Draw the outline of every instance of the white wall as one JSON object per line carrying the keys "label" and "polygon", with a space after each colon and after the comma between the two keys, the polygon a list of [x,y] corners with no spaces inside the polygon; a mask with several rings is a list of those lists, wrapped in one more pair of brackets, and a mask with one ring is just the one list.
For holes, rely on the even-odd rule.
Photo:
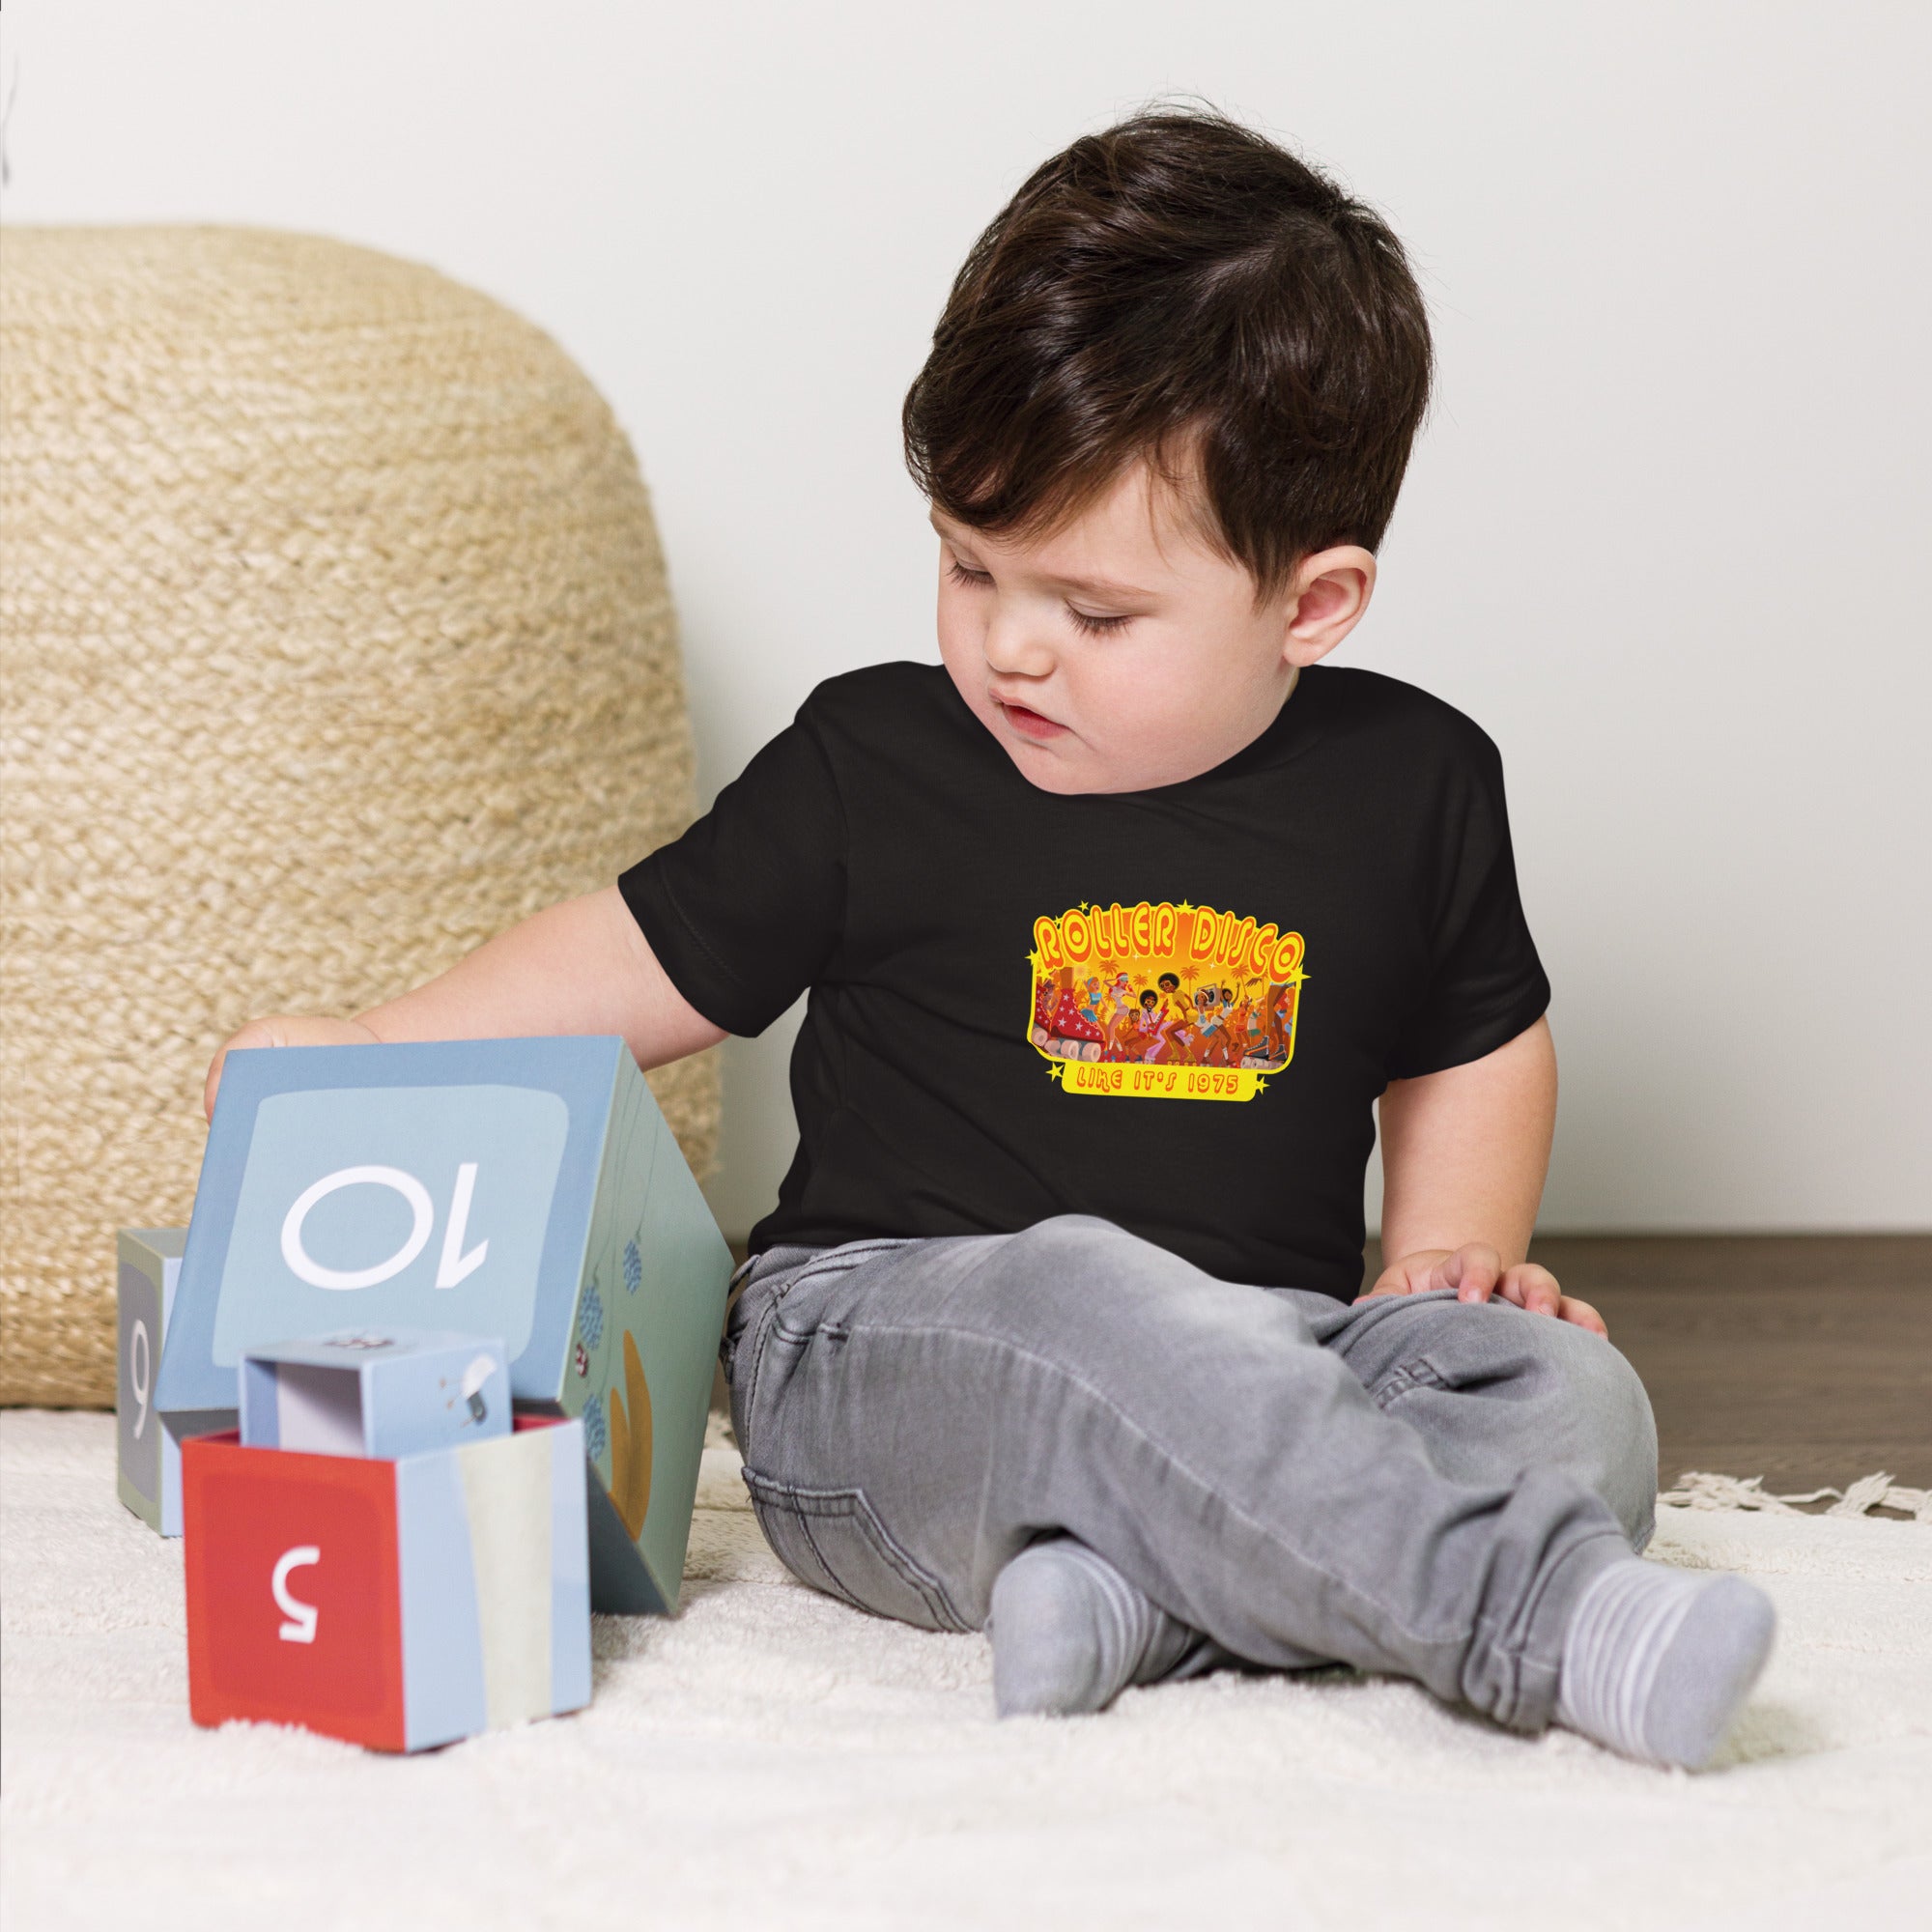
{"label": "white wall", "polygon": [[[1923,566],[1927,489],[1932,8],[1639,0],[1611,9],[1238,0],[785,7],[225,0],[17,0],[5,11],[0,87],[13,86],[11,220],[233,220],[327,231],[425,260],[505,299],[554,332],[616,404],[652,481],[681,606],[707,797],[826,675],[869,660],[930,655],[930,546],[896,453],[896,409],[959,255],[1009,189],[1047,152],[1155,92],[1194,91],[1292,139],[1390,213],[1427,278],[1441,345],[1441,398],[1395,524],[1378,606],[1349,656],[1422,682],[1484,721],[1508,759],[1525,895],[1555,983],[1566,1098],[1545,1225],[1573,1228],[1876,1228],[1932,1224],[1932,935],[1926,742],[1932,704]],[[731,1053],[722,1219],[742,1231],[768,1201],[791,1143],[782,1028]]]}

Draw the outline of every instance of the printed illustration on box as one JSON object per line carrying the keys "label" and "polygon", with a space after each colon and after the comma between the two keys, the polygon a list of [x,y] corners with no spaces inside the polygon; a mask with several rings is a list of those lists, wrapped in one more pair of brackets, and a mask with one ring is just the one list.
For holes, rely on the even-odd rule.
{"label": "printed illustration on box", "polygon": [[192,1438],[183,1452],[190,1708],[196,1723],[213,1725],[239,1719],[293,1723],[381,1749],[414,1750],[583,1706],[591,1697],[586,1502],[581,1425],[553,1418],[523,1418],[512,1433],[394,1460],[243,1446],[233,1432]]}
{"label": "printed illustration on box", "polygon": [[501,1336],[519,1406],[583,1420],[588,1462],[592,1594],[598,1609],[663,1612],[676,1607],[731,1258],[700,1192],[626,1046],[612,1037],[256,1050],[228,1058],[156,1386],[161,1413],[226,1409],[232,1418],[242,1355],[294,1337],[409,1328]]}

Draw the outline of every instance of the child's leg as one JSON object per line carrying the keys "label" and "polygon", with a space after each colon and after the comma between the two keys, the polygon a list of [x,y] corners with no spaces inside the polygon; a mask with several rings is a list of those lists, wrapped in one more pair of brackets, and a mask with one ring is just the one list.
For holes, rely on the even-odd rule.
{"label": "child's leg", "polygon": [[[1289,1293],[1318,1340],[1342,1358],[1379,1407],[1420,1433],[1438,1470],[1458,1481],[1484,1484],[1512,1481],[1533,1463],[1565,1471],[1607,1502],[1637,1551],[1655,1529],[1656,1433],[1648,1396],[1625,1358],[1600,1338],[1570,1324],[1525,1314],[1499,1300],[1469,1307],[1446,1293],[1419,1296],[1382,1297],[1350,1307],[1314,1293]],[[1142,1663],[1131,1675],[1102,1671],[1096,1681],[1120,1687],[1239,1662],[1198,1634],[1150,1627]],[[1063,1587],[1085,1583],[1078,1572],[1048,1560],[1049,1551],[1066,1555],[1067,1545],[1045,1545],[1024,1587],[1037,1600],[1057,1571]],[[1108,1601],[1104,1612],[1114,1631],[1138,1631],[1148,1619],[1122,1602]],[[1043,1682],[1036,1660],[1033,1681]]]}
{"label": "child's leg", "polygon": [[[1610,1345],[1585,1331],[1496,1302],[1465,1306],[1447,1294],[1383,1298],[1346,1309],[1312,1295],[1291,1295],[1319,1338],[1350,1366],[1380,1408],[1417,1430],[1440,1472],[1465,1484],[1511,1483],[1535,1464],[1565,1471],[1607,1502],[1637,1549],[1653,1531],[1657,1439],[1648,1401],[1634,1372]],[[1565,1633],[1555,1719],[1638,1758],[1695,1767],[1708,1761],[1764,1662],[1774,1632],[1771,1605],[1759,1590],[1738,1578],[1697,1577],[1630,1560],[1601,1570],[1582,1596]],[[1131,1683],[1214,1662],[1210,1647],[1160,1613],[1099,1557],[1064,1539],[1034,1547],[1004,1573],[994,1591],[996,1689],[1001,1687],[1002,1629],[1016,1620],[1030,1625],[1011,1670],[1013,1699],[1025,1709],[1092,1710]],[[1123,1636],[1139,1636],[1141,1648],[1123,1667]]]}
{"label": "child's leg", "polygon": [[1514,1727],[1536,1730],[1549,1719],[1570,1613],[1596,1575],[1628,1555],[1625,1532],[1606,1504],[1567,1471],[1533,1465],[1508,1481],[1460,1481],[1436,1466],[1421,1435],[1378,1408],[1343,1356],[1320,1345],[1295,1298],[1224,1284],[1103,1222],[1067,1216],[1014,1236],[928,1241],[872,1254],[842,1273],[835,1253],[760,1304],[754,1283],[733,1356],[734,1400],[753,1499],[772,1543],[800,1576],[863,1606],[936,1628],[980,1628],[1004,1567],[1034,1541],[1065,1532],[1100,1555],[1156,1606],[1237,1655],[1264,1664],[1299,1665],[1323,1657],[1410,1676]]}

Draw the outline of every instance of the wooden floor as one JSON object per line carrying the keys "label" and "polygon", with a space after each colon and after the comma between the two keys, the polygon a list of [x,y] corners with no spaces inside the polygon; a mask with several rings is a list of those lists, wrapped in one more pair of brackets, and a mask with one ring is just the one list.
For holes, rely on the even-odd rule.
{"label": "wooden floor", "polygon": [[1531,1256],[1557,1275],[1565,1290],[1594,1303],[1650,1391],[1659,1425],[1661,1474],[1666,1487],[1689,1468],[1765,1479],[1768,1489],[1791,1492],[1836,1486],[1880,1469],[1914,1487],[1932,1487],[1932,1236],[1806,1236],[1545,1237],[1534,1244]]}

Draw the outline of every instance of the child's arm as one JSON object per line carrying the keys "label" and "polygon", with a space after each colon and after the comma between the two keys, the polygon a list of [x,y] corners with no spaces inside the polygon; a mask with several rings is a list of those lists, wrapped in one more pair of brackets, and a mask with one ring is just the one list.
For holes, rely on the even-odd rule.
{"label": "child's arm", "polygon": [[1548,1271],[1524,1261],[1547,1171],[1554,1124],[1557,1085],[1555,1055],[1547,1020],[1540,1019],[1518,1037],[1478,1061],[1388,1085],[1380,1102],[1379,1128],[1385,1179],[1381,1245],[1388,1261],[1370,1294],[1397,1294],[1454,1288],[1463,1301],[1481,1301],[1495,1293],[1532,1312],[1550,1314],[1603,1334],[1605,1325],[1588,1303],[1564,1295]]}
{"label": "child's arm", "polygon": [[486,943],[440,977],[354,1019],[278,1015],[251,1021],[231,1037],[214,1057],[205,1083],[205,1107],[211,1116],[226,1054],[233,1048],[554,1035],[620,1034],[644,1069],[687,1056],[726,1037],[675,991],[614,885],[542,911]]}

